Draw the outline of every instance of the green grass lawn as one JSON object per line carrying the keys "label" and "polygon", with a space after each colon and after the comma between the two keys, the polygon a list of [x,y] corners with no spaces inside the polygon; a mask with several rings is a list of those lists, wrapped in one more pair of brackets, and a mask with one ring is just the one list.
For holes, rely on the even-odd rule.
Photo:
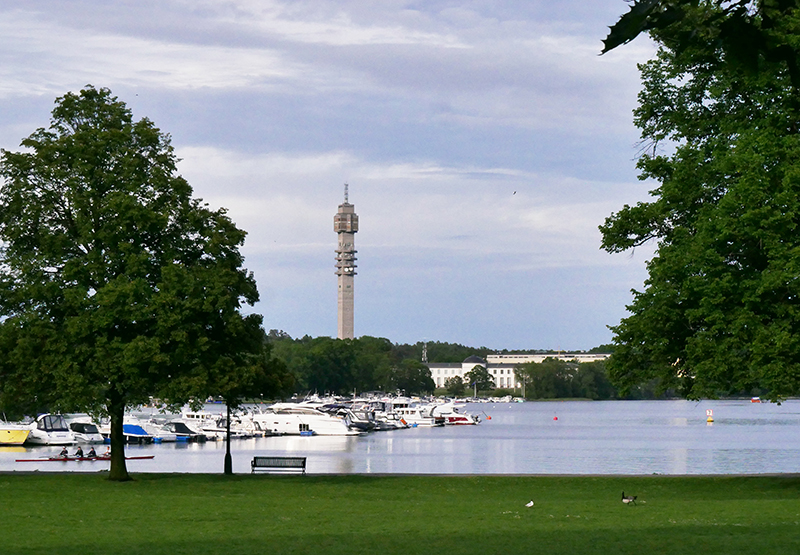
{"label": "green grass lawn", "polygon": [[[109,483],[102,474],[0,474],[0,551],[3,555],[54,554],[280,554],[286,553],[408,555],[544,553],[549,554],[693,554],[800,553],[800,477],[552,477],[316,476],[141,474],[129,483]],[[627,506],[620,501],[621,491],[638,496],[638,506]],[[536,502],[533,508],[524,507],[529,500]]]}

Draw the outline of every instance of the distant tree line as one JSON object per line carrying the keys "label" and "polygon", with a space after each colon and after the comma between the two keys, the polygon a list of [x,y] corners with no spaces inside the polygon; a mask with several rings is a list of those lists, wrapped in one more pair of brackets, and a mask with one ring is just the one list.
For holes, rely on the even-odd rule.
{"label": "distant tree line", "polygon": [[[422,360],[423,348],[427,348],[427,360],[432,363],[461,362],[473,354],[485,358],[490,354],[509,354],[526,352],[555,353],[543,350],[515,351],[473,347],[447,342],[420,342],[413,344],[396,344],[385,338],[365,336],[350,340],[306,336],[294,339],[284,331],[272,329],[267,335],[274,357],[283,362],[294,379],[296,393],[312,392],[345,394],[368,391],[401,392],[410,395],[434,393],[436,387],[429,370]],[[516,374],[525,381],[525,396],[532,399],[553,398],[575,398],[608,399],[617,398],[617,390],[608,382],[603,361],[578,364],[550,358],[541,363],[521,365]],[[489,372],[481,366],[477,366],[463,379],[457,376],[448,380],[443,391],[455,396],[468,395],[476,389],[482,395],[522,394],[521,390],[493,390],[493,379]],[[629,394],[634,398],[653,398],[654,393],[642,388]],[[609,352],[610,345],[602,345],[589,352]]]}
{"label": "distant tree line", "polygon": [[314,392],[344,394],[377,390],[389,392],[399,391],[409,395],[432,393],[435,387],[428,368],[421,362],[421,344],[418,356],[414,356],[416,346],[394,345],[389,339],[366,336],[350,340],[305,336],[294,340],[283,331],[271,330],[268,335],[274,356],[283,362],[294,377],[296,393]]}
{"label": "distant tree line", "polygon": [[605,369],[604,361],[597,361],[586,363],[569,362],[553,358],[547,358],[540,363],[529,363],[521,365],[516,369],[517,380],[524,383],[524,391],[526,398],[535,399],[567,398],[612,399],[617,397],[617,392],[608,379]]}

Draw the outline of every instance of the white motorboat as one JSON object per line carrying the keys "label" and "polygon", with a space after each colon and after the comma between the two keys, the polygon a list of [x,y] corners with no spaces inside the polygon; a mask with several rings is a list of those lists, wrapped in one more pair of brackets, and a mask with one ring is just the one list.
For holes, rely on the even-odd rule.
{"label": "white motorboat", "polygon": [[445,418],[445,425],[474,425],[480,422],[479,416],[460,411],[459,409],[463,409],[464,405],[456,405],[453,403],[447,403],[445,404],[437,404],[431,405],[429,411],[431,415],[441,416]]}
{"label": "white motorboat", "polygon": [[207,438],[205,434],[189,427],[184,421],[180,419],[168,422],[163,425],[163,430],[176,436],[176,441],[181,442],[206,442]]}
{"label": "white motorboat", "polygon": [[63,416],[59,414],[48,414],[39,415],[30,426],[30,433],[27,439],[27,443],[43,445],[72,445],[76,443],[75,437]]}
{"label": "white motorboat", "polygon": [[376,411],[375,416],[377,425],[376,430],[383,431],[408,428],[410,425],[395,412],[388,412],[390,413]]}
{"label": "white motorboat", "polygon": [[252,412],[248,410],[241,411],[243,412],[238,412],[232,424],[236,422],[239,430],[240,430],[248,437],[264,437],[272,435],[279,435],[268,429],[262,429],[261,424],[255,421],[253,417],[259,412]]}
{"label": "white motorboat", "polygon": [[82,420],[76,420],[69,423],[69,428],[72,432],[75,438],[76,442],[89,444],[102,443],[104,442],[104,438],[95,424],[91,422]]}
{"label": "white motorboat", "polygon": [[401,419],[399,415],[391,410],[391,405],[385,401],[379,400],[370,400],[368,401],[360,401],[352,404],[352,408],[354,412],[359,411],[367,411],[372,413],[374,417],[375,431],[384,431],[408,428],[409,426],[407,422]]}
{"label": "white motorboat", "polygon": [[[142,421],[137,417],[130,415],[125,415],[123,419],[123,436],[126,444],[140,444],[138,445],[150,444],[154,442],[154,437],[147,432],[142,425]],[[109,419],[103,419],[98,427],[105,440],[110,440],[111,432]]]}
{"label": "white motorboat", "polygon": [[252,416],[254,421],[262,430],[268,430],[275,434],[300,435],[359,435],[361,432],[350,429],[344,420],[310,407],[295,403],[277,403]]}
{"label": "white motorboat", "polygon": [[428,407],[417,405],[394,409],[396,414],[411,427],[422,426],[430,427],[439,426],[444,426],[446,419],[442,416],[432,416]]}
{"label": "white motorboat", "polygon": [[[209,440],[225,440],[227,437],[227,416],[223,414],[206,412],[207,411],[184,411],[181,416],[182,420],[191,428],[205,435]],[[230,432],[233,439],[240,439],[254,435],[243,430],[238,419],[232,416]]]}
{"label": "white motorboat", "polygon": [[178,441],[178,435],[165,429],[164,426],[165,422],[160,422],[155,419],[146,420],[142,418],[139,418],[139,424],[153,439],[153,443],[159,443],[174,442]]}

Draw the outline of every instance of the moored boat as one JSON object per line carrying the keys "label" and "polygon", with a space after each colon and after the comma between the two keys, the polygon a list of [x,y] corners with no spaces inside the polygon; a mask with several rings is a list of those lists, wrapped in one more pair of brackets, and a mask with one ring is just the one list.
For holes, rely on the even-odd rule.
{"label": "moored boat", "polygon": [[76,443],[74,435],[70,430],[64,417],[59,414],[40,414],[29,427],[30,433],[27,439],[27,443],[43,445],[72,445]]}
{"label": "moored boat", "polygon": [[446,419],[442,416],[433,416],[429,411],[427,407],[419,406],[408,406],[403,408],[399,408],[394,411],[411,427],[422,426],[429,427],[444,426]]}
{"label": "moored boat", "polygon": [[263,430],[268,430],[275,434],[300,435],[358,435],[363,432],[351,430],[346,422],[342,419],[320,411],[314,408],[297,403],[277,403],[252,416],[253,420]]}
{"label": "moored boat", "polygon": [[29,427],[21,424],[15,424],[0,422],[0,445],[22,445],[27,439],[30,433]]}
{"label": "moored boat", "polygon": [[436,415],[444,417],[446,425],[474,425],[480,423],[480,418],[479,416],[459,411],[463,406],[458,406],[453,403],[448,403],[442,404],[431,405],[429,411],[431,415]]}
{"label": "moored boat", "polygon": [[74,421],[69,423],[69,427],[78,443],[86,443],[90,444],[97,443],[103,443],[104,439],[96,425],[92,422],[80,421]]}
{"label": "moored boat", "polygon": [[206,435],[190,428],[186,423],[181,420],[175,420],[166,423],[162,426],[164,430],[175,435],[178,442],[205,442],[207,439]]}

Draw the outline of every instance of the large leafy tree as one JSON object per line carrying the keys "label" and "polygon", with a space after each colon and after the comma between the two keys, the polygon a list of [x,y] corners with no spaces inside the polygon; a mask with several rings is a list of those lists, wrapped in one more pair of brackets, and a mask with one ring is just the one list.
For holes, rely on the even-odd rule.
{"label": "large leafy tree", "polygon": [[472,369],[465,374],[464,379],[466,385],[477,391],[488,391],[494,389],[494,379],[487,369],[481,365],[475,365]]}
{"label": "large leafy tree", "polygon": [[466,386],[461,376],[452,376],[454,377],[447,378],[444,383],[444,386],[448,393],[453,396],[459,396],[464,394],[466,390]]}
{"label": "large leafy tree", "polygon": [[0,160],[0,349],[0,402],[21,411],[46,407],[52,410],[80,410],[110,415],[112,456],[110,479],[128,480],[124,456],[122,425],[125,409],[157,396],[176,403],[220,389],[231,397],[263,366],[259,316],[240,314],[242,303],[254,303],[258,296],[253,276],[245,270],[239,249],[246,235],[220,210],[213,210],[192,197],[192,188],[176,172],[176,159],[168,137],[146,119],[134,121],[128,108],[107,90],[88,87],[76,94],[70,93],[56,100],[49,129],[39,129],[22,142],[22,152],[3,151]]}
{"label": "large leafy tree", "polygon": [[[654,7],[642,21],[660,47],[656,58],[641,66],[643,86],[635,119],[642,132],[644,151],[638,163],[642,178],[655,180],[654,200],[624,207],[601,226],[604,249],[617,253],[656,240],[656,253],[648,265],[649,277],[628,308],[631,314],[614,328],[616,349],[609,363],[610,376],[624,391],[641,382],[653,379],[692,398],[763,388],[773,400],[800,392],[800,216],[800,147],[796,57],[800,24],[800,12],[795,1],[726,2],[665,0],[635,3],[634,8]],[[741,30],[743,50],[731,44],[732,28]],[[651,19],[671,7],[678,10],[671,19]]]}
{"label": "large leafy tree", "polygon": [[393,391],[397,390],[402,391],[407,395],[412,395],[430,393],[434,391],[435,385],[428,367],[420,361],[412,359],[404,359],[392,367],[385,379],[380,385],[386,391]]}

